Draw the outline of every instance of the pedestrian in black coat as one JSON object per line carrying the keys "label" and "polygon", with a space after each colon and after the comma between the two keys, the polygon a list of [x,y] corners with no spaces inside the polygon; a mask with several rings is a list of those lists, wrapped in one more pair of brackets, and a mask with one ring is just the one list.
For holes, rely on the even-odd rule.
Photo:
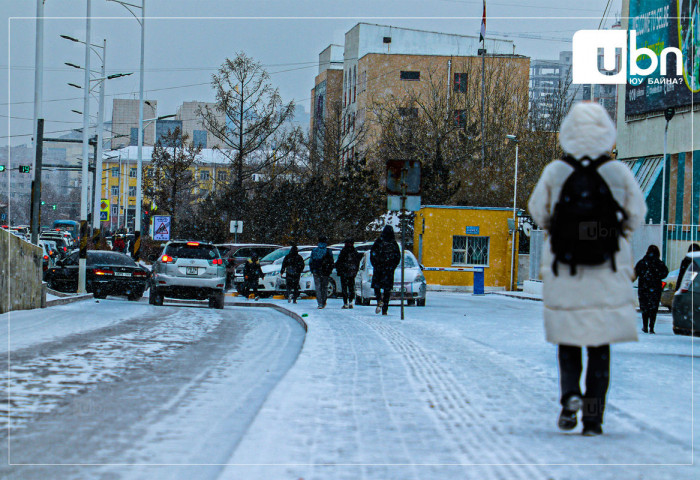
{"label": "pedestrian in black coat", "polygon": [[327,241],[325,237],[320,237],[317,247],[313,249],[310,256],[309,267],[314,279],[318,305],[319,310],[326,307],[329,279],[334,267],[334,259],[332,254],[327,248]]}
{"label": "pedestrian in black coat", "polygon": [[401,253],[395,238],[394,230],[391,226],[387,225],[380,236],[374,243],[371,249],[370,260],[373,267],[373,276],[371,286],[374,289],[377,302],[376,314],[381,312],[385,316],[388,312],[388,306],[394,283],[394,273],[401,260]]}
{"label": "pedestrian in black coat", "polygon": [[355,298],[355,278],[358,272],[361,255],[355,248],[353,239],[346,239],[344,246],[339,254],[335,264],[335,267],[341,281],[341,286],[344,303],[342,309],[353,308],[353,302]]}
{"label": "pedestrian in black coat", "polygon": [[668,269],[665,264],[661,261],[659,249],[656,245],[650,245],[645,256],[635,265],[635,273],[638,279],[638,295],[640,307],[642,313],[643,325],[642,332],[654,334],[654,328],[662,291],[662,281],[668,274]]}
{"label": "pedestrian in black coat", "polygon": [[300,277],[305,267],[305,264],[303,259],[299,253],[296,245],[292,245],[290,251],[284,258],[281,269],[281,274],[286,274],[286,286],[288,302],[296,303],[299,296],[299,285]]}
{"label": "pedestrian in black coat", "polygon": [[[684,274],[686,271],[692,260],[687,256],[683,258],[680,266],[678,275],[675,286],[675,290],[678,290]],[[700,245],[693,243],[688,247],[688,253],[700,251]]]}
{"label": "pedestrian in black coat", "polygon": [[261,269],[257,253],[253,253],[251,257],[247,261],[244,267],[244,276],[243,295],[247,298],[249,295],[252,288],[255,294],[255,300],[258,300],[259,296],[258,289],[259,279],[264,278],[264,274]]}

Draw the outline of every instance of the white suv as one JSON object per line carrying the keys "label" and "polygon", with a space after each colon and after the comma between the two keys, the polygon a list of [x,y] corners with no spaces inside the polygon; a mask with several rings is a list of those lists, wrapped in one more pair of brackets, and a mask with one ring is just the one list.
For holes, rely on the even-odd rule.
{"label": "white suv", "polygon": [[224,291],[226,279],[226,270],[217,247],[212,244],[193,241],[173,241],[167,243],[162,253],[153,266],[151,285],[149,295],[149,303],[155,305],[162,305],[165,297],[202,300],[209,299],[209,308],[224,309]]}

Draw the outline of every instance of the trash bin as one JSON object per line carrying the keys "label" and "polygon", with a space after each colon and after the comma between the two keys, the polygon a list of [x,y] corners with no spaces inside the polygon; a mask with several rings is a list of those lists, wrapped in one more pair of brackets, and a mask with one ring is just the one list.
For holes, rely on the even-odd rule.
{"label": "trash bin", "polygon": [[484,268],[474,268],[473,273],[473,295],[484,295]]}

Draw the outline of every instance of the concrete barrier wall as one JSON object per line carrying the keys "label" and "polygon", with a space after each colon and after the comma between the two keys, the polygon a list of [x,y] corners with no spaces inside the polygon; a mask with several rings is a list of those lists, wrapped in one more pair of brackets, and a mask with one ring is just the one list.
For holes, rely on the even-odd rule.
{"label": "concrete barrier wall", "polygon": [[5,230],[0,229],[0,314],[12,310],[41,308],[42,302],[42,260],[43,252],[41,248],[23,240]]}

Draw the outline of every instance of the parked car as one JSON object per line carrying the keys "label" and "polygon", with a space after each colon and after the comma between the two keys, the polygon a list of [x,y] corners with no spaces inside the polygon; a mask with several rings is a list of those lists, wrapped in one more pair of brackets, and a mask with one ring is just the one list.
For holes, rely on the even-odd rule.
{"label": "parked car", "polygon": [[[300,254],[304,260],[305,266],[300,279],[300,292],[309,295],[315,295],[315,282],[313,276],[310,271],[309,265],[311,250],[300,252]],[[341,286],[340,279],[337,273],[334,269],[329,279],[327,290],[327,296],[330,298],[336,296],[340,290]],[[282,293],[286,293],[286,278],[281,275],[278,285],[278,290]],[[341,250],[334,248],[328,247],[332,254],[335,262]],[[276,273],[279,275],[279,268]],[[281,260],[280,267],[281,269]]]}
{"label": "parked car", "polygon": [[[135,301],[142,297],[147,287],[149,272],[144,268],[136,264],[129,256],[116,252],[89,250],[87,254],[86,265],[86,291],[93,294],[95,298],[104,298],[108,295],[126,295],[130,301]],[[66,258],[58,261],[56,266],[47,270],[45,279],[50,289],[66,292],[76,292],[78,288],[78,275],[79,251],[75,250]]]}
{"label": "parked car", "polygon": [[281,247],[280,245],[262,244],[217,244],[216,246],[219,250],[221,257],[223,258],[226,269],[227,277],[226,288],[230,288],[234,283],[235,271],[238,266],[244,264],[247,259],[251,257],[253,253],[257,253],[258,257],[262,258]]}
{"label": "parked car", "polygon": [[671,312],[672,306],[673,297],[676,291],[675,286],[676,286],[679,269],[670,272],[666,278],[662,282],[662,293],[660,301],[661,305],[666,306]]}
{"label": "parked car", "polygon": [[[279,261],[278,271],[280,270],[283,259],[289,252],[292,248],[288,246],[279,248],[260,258],[260,264],[263,272],[266,276],[271,272],[275,269],[266,269],[265,267]],[[243,282],[243,270],[245,261],[236,267],[233,279],[233,285],[240,294],[242,292]],[[266,289],[265,294],[272,294],[277,292],[276,287],[272,287],[272,290],[267,291],[267,287],[271,285],[269,280],[265,285],[261,279],[259,288],[265,287]],[[299,246],[298,249],[299,253],[306,251],[310,251],[316,246]]]}
{"label": "parked car", "polygon": [[46,240],[55,242],[59,258],[63,258],[67,257],[70,252],[73,248],[72,243],[66,238],[62,236],[50,233],[40,235],[40,240]]}
{"label": "parked car", "polygon": [[[425,306],[426,302],[426,292],[427,286],[425,277],[422,272],[422,268],[411,251],[404,251],[404,297],[409,305]],[[369,305],[372,299],[376,299],[374,291],[371,287],[371,283],[373,274],[373,269],[370,259],[370,251],[366,251],[361,260],[358,273],[356,279],[356,304],[361,305]],[[391,299],[400,299],[401,295],[401,269],[399,264],[394,275],[394,287],[391,294]]]}
{"label": "parked car", "polygon": [[49,268],[54,266],[54,260],[50,253],[52,253],[50,247],[46,242],[39,240],[39,245],[42,249],[43,252],[42,257],[42,270],[44,278]]}
{"label": "parked car", "polygon": [[210,308],[224,309],[226,273],[219,251],[215,245],[208,243],[193,241],[171,241],[166,244],[161,255],[153,265],[149,303],[155,305],[162,305],[165,297],[202,300],[208,299]]}
{"label": "parked car", "polygon": [[686,255],[692,260],[680,281],[679,287],[673,298],[672,308],[673,324],[673,330],[675,334],[693,335],[700,335],[700,277],[697,276],[700,271],[700,252],[690,252]]}

